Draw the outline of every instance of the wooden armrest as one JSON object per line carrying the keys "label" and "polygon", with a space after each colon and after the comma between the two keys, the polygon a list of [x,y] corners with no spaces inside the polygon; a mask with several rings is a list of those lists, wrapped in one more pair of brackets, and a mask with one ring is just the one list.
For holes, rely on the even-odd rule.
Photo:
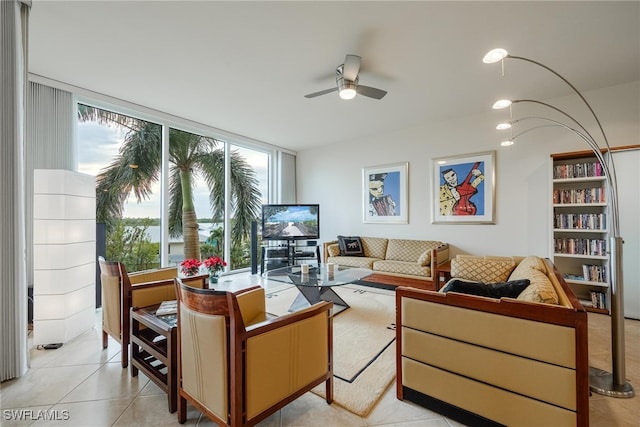
{"label": "wooden armrest", "polygon": [[438,279],[438,266],[439,266],[449,261],[450,257],[449,250],[449,243],[445,243],[437,248],[433,249],[431,256],[431,276],[433,281],[436,282]]}
{"label": "wooden armrest", "polygon": [[267,320],[250,326],[246,328],[247,338],[265,333],[300,321],[314,316],[323,312],[328,311],[330,317],[330,312],[333,307],[333,303],[322,301],[302,310]]}
{"label": "wooden armrest", "polygon": [[264,321],[267,318],[266,313],[265,292],[264,288],[257,286],[242,291],[235,294],[245,328],[253,324]]}
{"label": "wooden armrest", "polygon": [[332,241],[324,242],[323,245],[324,258],[323,259],[325,263],[326,263],[329,256],[328,253],[328,247],[333,244],[337,244],[339,243],[338,240],[334,240]]}

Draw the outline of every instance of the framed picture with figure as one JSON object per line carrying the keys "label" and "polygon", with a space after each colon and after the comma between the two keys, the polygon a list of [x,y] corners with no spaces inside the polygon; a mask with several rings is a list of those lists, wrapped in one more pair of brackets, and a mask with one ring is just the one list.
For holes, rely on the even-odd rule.
{"label": "framed picture with figure", "polygon": [[362,174],[364,223],[408,224],[408,162],[399,163],[363,168]]}
{"label": "framed picture with figure", "polygon": [[432,223],[455,224],[495,224],[495,151],[477,153],[432,159]]}

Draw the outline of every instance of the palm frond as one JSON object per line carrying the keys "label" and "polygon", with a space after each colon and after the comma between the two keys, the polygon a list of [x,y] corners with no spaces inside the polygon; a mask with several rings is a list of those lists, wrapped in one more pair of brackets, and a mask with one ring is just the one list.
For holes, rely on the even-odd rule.
{"label": "palm frond", "polygon": [[121,127],[132,130],[137,128],[141,120],[128,116],[114,112],[82,104],[78,104],[77,117],[80,122],[86,122],[93,121],[103,125]]}
{"label": "palm frond", "polygon": [[234,242],[238,242],[244,238],[249,236],[251,228],[251,222],[258,218],[261,202],[261,194],[258,188],[258,182],[254,171],[246,161],[245,158],[236,151],[232,151],[230,160],[231,166],[231,183],[232,199],[234,215],[234,222],[232,232],[232,238]]}

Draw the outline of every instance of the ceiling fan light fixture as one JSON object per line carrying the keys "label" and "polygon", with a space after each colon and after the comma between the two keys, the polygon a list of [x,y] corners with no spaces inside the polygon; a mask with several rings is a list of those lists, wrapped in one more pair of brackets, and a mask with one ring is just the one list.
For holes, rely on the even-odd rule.
{"label": "ceiling fan light fixture", "polygon": [[348,88],[340,90],[339,94],[342,99],[348,100],[353,99],[356,95],[356,90],[351,88]]}
{"label": "ceiling fan light fixture", "polygon": [[343,78],[338,79],[339,96],[343,99],[348,100],[353,99],[356,95],[356,86],[357,88],[356,82],[350,81]]}

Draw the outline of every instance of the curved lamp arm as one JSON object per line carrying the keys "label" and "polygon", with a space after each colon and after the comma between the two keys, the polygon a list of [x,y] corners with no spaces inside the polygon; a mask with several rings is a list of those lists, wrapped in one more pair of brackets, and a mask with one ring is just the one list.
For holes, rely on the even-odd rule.
{"label": "curved lamp arm", "polygon": [[[600,122],[592,107],[581,93],[567,79],[551,68],[539,62],[528,58],[510,55],[503,49],[493,49],[484,56],[483,62],[492,64],[501,60],[504,74],[504,58],[511,58],[525,61],[540,66],[558,77],[568,85],[580,98],[588,108],[596,122],[602,135],[606,149],[610,153],[608,167],[612,200],[612,210],[614,232],[615,236],[611,238],[612,247],[610,251],[613,268],[611,276],[612,364],[612,374],[597,368],[590,367],[590,389],[597,393],[613,397],[629,398],[635,395],[633,388],[630,383],[626,381],[625,368],[625,347],[624,322],[622,258],[623,240],[619,235],[618,224],[619,213],[617,203],[617,182],[615,174],[615,164],[608,140]],[[604,168],[603,157],[599,147],[594,138],[578,123],[584,133],[558,122],[555,124],[571,131],[587,143]],[[577,123],[575,119],[563,112],[568,117]]]}
{"label": "curved lamp arm", "polygon": [[602,166],[606,176],[610,181],[608,188],[611,201],[611,208],[613,213],[612,218],[612,234],[616,237],[620,237],[619,225],[617,184],[615,181],[615,173],[612,173],[597,143],[589,136],[559,121],[544,117],[534,116],[521,118],[512,122],[513,123],[534,119],[548,122],[551,124],[537,126],[527,129],[515,135],[511,139],[513,140],[531,131],[544,127],[561,127],[573,133],[582,139],[590,148],[593,152],[595,156]]}

